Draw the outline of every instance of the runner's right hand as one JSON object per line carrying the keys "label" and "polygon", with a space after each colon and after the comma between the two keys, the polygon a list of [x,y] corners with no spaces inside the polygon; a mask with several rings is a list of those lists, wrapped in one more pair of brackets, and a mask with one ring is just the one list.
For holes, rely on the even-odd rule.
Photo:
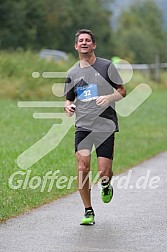
{"label": "runner's right hand", "polygon": [[70,105],[65,106],[65,110],[68,117],[69,115],[69,117],[73,115],[75,111],[76,106],[74,104],[70,104]]}

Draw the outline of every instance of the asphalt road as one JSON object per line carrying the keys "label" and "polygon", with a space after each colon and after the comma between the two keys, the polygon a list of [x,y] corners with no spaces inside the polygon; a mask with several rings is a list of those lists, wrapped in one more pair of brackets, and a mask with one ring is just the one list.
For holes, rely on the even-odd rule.
{"label": "asphalt road", "polygon": [[112,202],[105,204],[101,202],[100,194],[100,190],[97,185],[92,188],[93,204],[96,216],[96,224],[93,226],[80,226],[79,224],[83,214],[83,209],[78,192],[34,210],[27,214],[9,220],[5,223],[0,223],[0,251],[7,252],[45,252],[49,251],[64,252],[137,252],[135,251],[163,252],[167,251],[167,151],[133,168],[128,172],[124,173],[117,177],[113,183],[114,189],[114,196]]}

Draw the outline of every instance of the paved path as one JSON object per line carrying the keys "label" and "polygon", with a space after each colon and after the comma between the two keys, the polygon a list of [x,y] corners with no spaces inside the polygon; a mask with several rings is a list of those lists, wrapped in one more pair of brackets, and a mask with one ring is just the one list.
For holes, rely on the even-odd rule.
{"label": "paved path", "polygon": [[[64,252],[137,252],[135,251],[163,252],[167,251],[167,152],[158,155],[150,160],[146,161],[135,167],[130,172],[123,173],[114,183],[114,196],[111,204],[102,204],[100,197],[100,192],[97,185],[92,189],[93,199],[93,204],[96,215],[96,224],[93,226],[80,226],[79,224],[83,210],[78,193],[76,193],[34,210],[29,213],[10,220],[5,223],[0,224],[0,251],[5,252],[45,252],[49,251]],[[159,186],[155,189],[150,189],[151,182],[153,186]],[[146,189],[135,189],[142,186]],[[159,183],[157,176],[161,177]],[[145,175],[145,185],[144,182],[144,177],[140,177]],[[128,186],[128,189],[122,188]],[[128,177],[130,180],[128,184]]]}

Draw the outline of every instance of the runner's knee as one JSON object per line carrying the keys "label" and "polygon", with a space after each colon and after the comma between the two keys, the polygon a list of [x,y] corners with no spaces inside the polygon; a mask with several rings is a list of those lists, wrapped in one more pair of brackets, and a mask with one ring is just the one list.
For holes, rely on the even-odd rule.
{"label": "runner's knee", "polygon": [[89,173],[90,169],[90,159],[88,157],[84,157],[79,154],[76,154],[77,161],[78,165],[77,164],[78,172],[81,172],[86,175],[87,174]]}

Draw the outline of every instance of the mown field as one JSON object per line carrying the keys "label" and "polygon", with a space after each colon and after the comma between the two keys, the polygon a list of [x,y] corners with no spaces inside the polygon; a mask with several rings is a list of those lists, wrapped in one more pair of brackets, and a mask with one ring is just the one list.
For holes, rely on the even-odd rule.
{"label": "mown field", "polygon": [[[38,56],[29,52],[25,53],[21,53],[12,54],[0,53],[0,93],[1,97],[0,104],[1,125],[0,138],[1,149],[0,156],[0,160],[1,164],[0,169],[0,220],[3,221],[11,217],[16,216],[31,209],[47,203],[72,192],[77,190],[76,175],[76,164],[73,145],[74,145],[74,127],[72,127],[64,137],[59,145],[31,167],[26,170],[21,169],[17,164],[16,160],[19,155],[39,140],[46,135],[55,122],[55,119],[33,119],[33,112],[63,112],[63,108],[19,108],[16,102],[27,100],[40,101],[44,100],[57,101],[63,101],[62,97],[58,98],[50,91],[55,80],[42,78],[32,79],[32,72],[55,71],[65,71],[74,64],[74,59],[66,63],[58,63],[39,60]],[[167,103],[166,94],[167,96],[166,73],[162,74],[161,84],[155,83],[150,80],[149,76],[136,73],[130,83],[126,84],[128,93],[137,85],[144,82],[150,85],[152,89],[152,94],[140,107],[127,117],[119,117],[120,131],[116,136],[115,153],[113,168],[115,174],[120,173],[147,159],[160,152],[167,150],[167,132],[166,128],[167,122]],[[92,153],[92,170],[95,177],[97,170],[95,153]],[[46,174],[52,175],[54,171],[58,173],[52,186],[51,180],[45,180]]]}

